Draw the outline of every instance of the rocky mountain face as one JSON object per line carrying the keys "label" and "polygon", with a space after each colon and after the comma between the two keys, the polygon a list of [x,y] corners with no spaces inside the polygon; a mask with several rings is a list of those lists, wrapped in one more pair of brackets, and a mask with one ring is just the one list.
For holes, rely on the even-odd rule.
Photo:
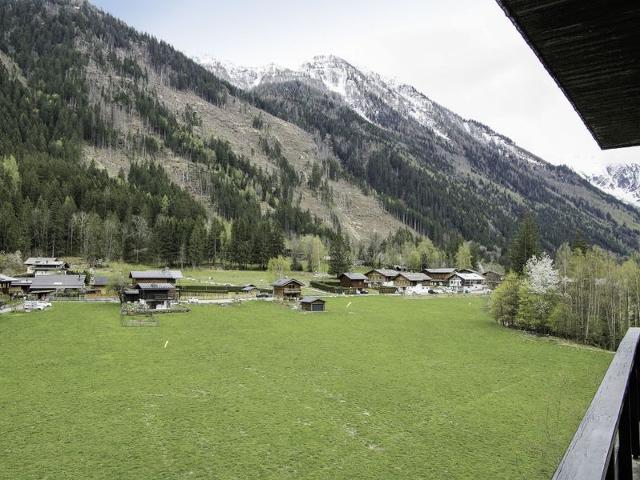
{"label": "rocky mountain face", "polygon": [[640,164],[624,164],[620,165],[609,165],[601,173],[589,175],[587,177],[589,181],[605,192],[635,207],[640,208]]}
{"label": "rocky mountain face", "polygon": [[[463,118],[433,101],[413,87],[357,67],[335,56],[319,56],[295,69],[283,68],[272,64],[262,68],[239,67],[210,58],[197,59],[205,68],[248,93],[260,108],[329,140],[343,165],[356,178],[362,178],[380,194],[399,199],[402,203],[393,203],[394,213],[438,241],[446,242],[444,231],[456,230],[485,244],[505,244],[515,220],[527,209],[534,211],[544,227],[545,246],[550,249],[574,235],[577,230],[590,230],[599,243],[609,236],[610,228],[606,223],[613,219],[627,225],[638,225],[638,212],[613,201],[570,169],[551,165],[480,122]],[[637,248],[634,232],[628,231],[628,241]],[[436,205],[438,213],[434,216],[424,212],[433,210]],[[608,247],[616,250],[611,240]],[[384,152],[382,160],[376,152]],[[431,196],[424,191],[437,192]]]}

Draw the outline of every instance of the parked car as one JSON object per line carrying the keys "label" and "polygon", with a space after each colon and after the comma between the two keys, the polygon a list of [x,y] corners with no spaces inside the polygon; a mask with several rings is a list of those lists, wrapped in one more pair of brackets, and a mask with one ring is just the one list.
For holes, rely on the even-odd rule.
{"label": "parked car", "polygon": [[42,311],[46,309],[47,308],[49,308],[53,305],[49,302],[43,301],[25,301],[24,307],[26,311],[29,311],[33,310]]}
{"label": "parked car", "polygon": [[439,294],[439,292],[438,291],[433,289],[429,289],[428,292],[430,294]]}

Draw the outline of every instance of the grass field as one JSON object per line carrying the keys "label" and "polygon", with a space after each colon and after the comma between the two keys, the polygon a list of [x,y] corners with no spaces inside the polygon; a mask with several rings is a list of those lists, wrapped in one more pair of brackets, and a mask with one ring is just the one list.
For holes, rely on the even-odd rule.
{"label": "grass field", "polygon": [[250,302],[230,307],[198,306],[189,314],[160,315],[160,327],[121,328],[117,304],[56,303],[51,311],[0,316],[0,478],[5,479],[484,479],[549,479],[610,361],[610,353],[534,337],[497,327],[485,312],[485,299],[464,297],[416,299],[378,296],[367,298],[330,298],[324,314],[305,314],[274,303]]}

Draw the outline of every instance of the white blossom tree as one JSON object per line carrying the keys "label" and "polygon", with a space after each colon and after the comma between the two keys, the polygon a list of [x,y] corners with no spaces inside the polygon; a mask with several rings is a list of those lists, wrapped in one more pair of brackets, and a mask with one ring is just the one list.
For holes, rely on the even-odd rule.
{"label": "white blossom tree", "polygon": [[524,272],[527,277],[529,287],[532,293],[543,294],[557,290],[560,282],[560,276],[558,271],[554,266],[553,260],[545,253],[539,256],[532,256],[525,265]]}

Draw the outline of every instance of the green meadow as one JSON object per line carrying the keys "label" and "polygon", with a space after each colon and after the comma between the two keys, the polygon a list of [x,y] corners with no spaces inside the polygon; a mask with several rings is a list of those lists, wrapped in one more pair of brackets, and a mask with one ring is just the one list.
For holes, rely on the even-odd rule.
{"label": "green meadow", "polygon": [[493,323],[486,311],[486,299],[466,296],[418,299],[376,296],[365,298],[327,298],[327,313],[303,313],[275,303],[253,301],[231,306],[195,306],[190,314],[160,315],[158,327],[122,327],[117,304],[55,303],[51,311],[0,315],[0,479],[549,479],[567,446],[612,357],[610,353],[504,329]]}

